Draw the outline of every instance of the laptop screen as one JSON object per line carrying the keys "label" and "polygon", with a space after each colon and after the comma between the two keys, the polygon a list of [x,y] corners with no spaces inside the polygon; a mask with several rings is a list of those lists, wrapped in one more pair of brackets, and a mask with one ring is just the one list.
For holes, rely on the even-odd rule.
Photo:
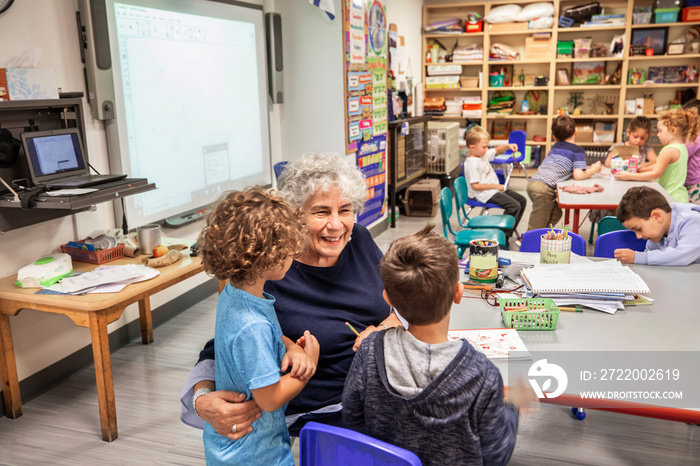
{"label": "laptop screen", "polygon": [[22,133],[21,135],[33,183],[42,184],[59,179],[79,175],[88,174],[89,170],[86,166],[80,137],[77,128],[56,129],[57,130]]}

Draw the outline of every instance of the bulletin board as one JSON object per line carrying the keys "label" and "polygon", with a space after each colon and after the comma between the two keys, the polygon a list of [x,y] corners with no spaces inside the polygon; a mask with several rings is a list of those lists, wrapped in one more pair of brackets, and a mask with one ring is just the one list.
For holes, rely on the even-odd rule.
{"label": "bulletin board", "polygon": [[386,158],[388,117],[387,78],[388,32],[385,0],[344,0],[344,11],[345,93],[345,115],[346,153],[355,155],[357,165],[364,174],[369,192],[364,212],[358,216],[358,222],[363,225],[369,225],[384,215],[386,208]]}

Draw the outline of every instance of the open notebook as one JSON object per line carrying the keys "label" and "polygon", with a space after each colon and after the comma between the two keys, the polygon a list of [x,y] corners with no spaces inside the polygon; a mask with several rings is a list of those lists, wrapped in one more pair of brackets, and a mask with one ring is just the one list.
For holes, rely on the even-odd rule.
{"label": "open notebook", "polygon": [[539,264],[521,271],[521,275],[532,292],[537,293],[610,293],[643,294],[650,293],[648,286],[641,277],[629,268],[616,261],[605,261],[603,262],[596,262],[569,264]]}

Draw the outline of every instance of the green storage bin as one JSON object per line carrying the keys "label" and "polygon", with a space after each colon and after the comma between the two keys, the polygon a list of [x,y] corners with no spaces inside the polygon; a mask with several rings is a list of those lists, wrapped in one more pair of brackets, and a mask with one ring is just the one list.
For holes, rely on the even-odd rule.
{"label": "green storage bin", "polygon": [[[525,299],[499,299],[499,305],[501,310],[501,314],[505,327],[510,328],[527,331],[532,330],[543,330],[548,331],[555,330],[560,312],[559,308],[552,299],[530,298]],[[523,308],[523,310],[508,310],[512,308]]]}
{"label": "green storage bin", "polygon": [[655,23],[673,23],[677,22],[680,10],[680,8],[657,8],[654,12]]}

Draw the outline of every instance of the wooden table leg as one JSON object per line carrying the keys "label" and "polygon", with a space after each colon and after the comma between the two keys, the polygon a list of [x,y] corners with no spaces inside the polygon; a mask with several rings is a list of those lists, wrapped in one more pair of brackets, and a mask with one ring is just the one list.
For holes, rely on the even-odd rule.
{"label": "wooden table leg", "polygon": [[564,225],[568,225],[569,223],[569,209],[564,209]]}
{"label": "wooden table leg", "polygon": [[89,315],[89,320],[95,369],[100,419],[103,440],[110,442],[118,438],[115,400],[108,335],[107,328],[107,320],[104,312],[91,312]]}
{"label": "wooden table leg", "polygon": [[146,297],[143,299],[138,301],[140,320],[142,340],[142,344],[149,344],[154,341],[153,334],[152,316],[151,314],[150,297]]}
{"label": "wooden table leg", "polygon": [[10,418],[14,419],[22,415],[21,396],[19,388],[18,378],[9,318],[9,316],[4,314],[0,314],[0,379],[4,400],[6,416]]}
{"label": "wooden table leg", "polygon": [[580,209],[574,209],[573,212],[573,220],[572,231],[578,235],[579,225]]}

